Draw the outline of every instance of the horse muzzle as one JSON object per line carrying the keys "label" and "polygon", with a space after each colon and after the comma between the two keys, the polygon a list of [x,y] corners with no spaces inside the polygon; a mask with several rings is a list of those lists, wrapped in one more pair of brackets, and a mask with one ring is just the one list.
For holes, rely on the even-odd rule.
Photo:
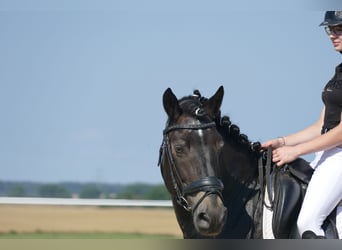
{"label": "horse muzzle", "polygon": [[190,195],[193,197],[188,201],[191,201],[192,206],[189,206],[189,209],[193,217],[193,221],[196,231],[203,236],[211,237],[218,235],[221,231],[226,220],[227,209],[224,205],[222,196],[223,184],[218,178],[213,176],[209,176],[201,179],[190,184],[184,188],[184,195]]}
{"label": "horse muzzle", "polygon": [[227,209],[224,205],[220,195],[213,193],[205,195],[201,192],[197,195],[200,196],[206,195],[204,199],[198,204],[196,208],[193,212],[193,221],[196,231],[203,236],[211,237],[217,235],[221,232],[226,220],[227,213]]}

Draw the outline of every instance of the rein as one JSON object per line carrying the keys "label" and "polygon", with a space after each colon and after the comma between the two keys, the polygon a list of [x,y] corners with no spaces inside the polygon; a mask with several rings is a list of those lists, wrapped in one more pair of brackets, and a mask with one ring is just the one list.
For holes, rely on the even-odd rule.
{"label": "rein", "polygon": [[[268,147],[266,152],[260,156],[258,162],[259,178],[260,190],[263,204],[264,204],[267,209],[272,210],[273,208],[274,202],[272,194],[272,190],[270,178],[272,169],[272,148]],[[268,199],[270,204],[266,204],[264,199],[265,191],[266,190],[267,190]],[[266,158],[266,162],[264,166],[263,162]]]}
{"label": "rein", "polygon": [[[194,124],[186,124],[174,125],[166,127],[163,132],[163,140],[162,145],[160,151],[159,164],[162,168],[162,161],[166,155],[171,167],[170,171],[172,182],[174,188],[176,193],[177,203],[183,207],[186,211],[194,213],[196,209],[205,198],[206,197],[212,194],[217,194],[223,201],[222,192],[223,188],[223,184],[221,180],[214,176],[205,177],[186,185],[183,184],[180,177],[171,151],[171,147],[168,135],[169,132],[177,130],[181,130],[185,129],[194,130],[205,129],[213,127],[217,127],[215,122],[208,122],[210,123]],[[206,193],[202,196],[199,200],[193,207],[190,206],[186,198],[187,195],[195,193],[202,191]]]}

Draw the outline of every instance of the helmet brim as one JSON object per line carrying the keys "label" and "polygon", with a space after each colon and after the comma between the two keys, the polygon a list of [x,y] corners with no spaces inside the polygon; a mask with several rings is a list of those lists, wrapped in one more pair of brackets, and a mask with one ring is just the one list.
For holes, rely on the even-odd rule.
{"label": "helmet brim", "polygon": [[340,21],[328,20],[330,21],[324,21],[318,26],[333,26],[342,24],[342,21],[338,20]]}

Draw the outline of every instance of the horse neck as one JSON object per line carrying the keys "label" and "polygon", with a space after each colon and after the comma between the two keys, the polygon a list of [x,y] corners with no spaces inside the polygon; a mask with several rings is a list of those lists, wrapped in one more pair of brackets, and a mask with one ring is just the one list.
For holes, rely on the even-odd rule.
{"label": "horse neck", "polygon": [[[224,203],[229,212],[227,220],[227,224],[222,232],[222,236],[231,235],[235,238],[254,238],[260,231],[256,219],[255,214],[259,214],[260,206],[258,206],[259,202],[259,196],[257,156],[247,148],[234,141],[229,143],[227,139],[222,152],[221,164],[222,178],[224,185],[223,195]],[[235,225],[241,225],[238,229]],[[251,228],[257,229],[254,232]],[[249,223],[243,223],[247,221]]]}
{"label": "horse neck", "polygon": [[224,181],[225,180],[232,180],[232,179],[236,182],[244,185],[248,185],[256,181],[257,177],[257,160],[256,156],[252,153],[245,147],[234,141],[227,138],[225,141],[225,145],[222,152],[221,161],[221,168]]}

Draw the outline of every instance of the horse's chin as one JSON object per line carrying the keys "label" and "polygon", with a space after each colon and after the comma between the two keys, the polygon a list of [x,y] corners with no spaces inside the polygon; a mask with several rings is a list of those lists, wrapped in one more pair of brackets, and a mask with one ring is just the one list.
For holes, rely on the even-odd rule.
{"label": "horse's chin", "polygon": [[215,228],[207,228],[207,225],[201,225],[201,222],[199,225],[195,225],[195,228],[196,230],[201,236],[210,238],[218,236],[221,232],[222,230],[222,226]]}
{"label": "horse's chin", "polygon": [[203,231],[204,230],[200,231],[197,230],[197,231],[202,237],[207,238],[213,238],[217,236],[221,233],[221,230],[215,232]]}

